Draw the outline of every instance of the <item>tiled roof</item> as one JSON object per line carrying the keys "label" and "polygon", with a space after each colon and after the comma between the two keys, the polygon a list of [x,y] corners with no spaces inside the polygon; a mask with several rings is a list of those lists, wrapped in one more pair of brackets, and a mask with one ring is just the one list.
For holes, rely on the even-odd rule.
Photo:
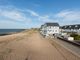
{"label": "tiled roof", "polygon": [[59,26],[59,24],[57,23],[46,23],[47,26]]}
{"label": "tiled roof", "polygon": [[63,26],[60,28],[65,29],[80,29],[80,24],[75,24],[77,25],[69,25]]}

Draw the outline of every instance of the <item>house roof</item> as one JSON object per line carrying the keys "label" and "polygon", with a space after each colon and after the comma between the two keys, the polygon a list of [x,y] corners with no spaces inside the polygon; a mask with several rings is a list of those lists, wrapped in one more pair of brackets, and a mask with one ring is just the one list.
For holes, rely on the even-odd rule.
{"label": "house roof", "polygon": [[77,24],[73,25],[69,25],[63,26],[60,28],[65,29],[79,29],[80,28],[80,24]]}
{"label": "house roof", "polygon": [[42,29],[44,25],[41,25],[41,27]]}
{"label": "house roof", "polygon": [[59,26],[59,24],[57,23],[46,23],[47,26]]}

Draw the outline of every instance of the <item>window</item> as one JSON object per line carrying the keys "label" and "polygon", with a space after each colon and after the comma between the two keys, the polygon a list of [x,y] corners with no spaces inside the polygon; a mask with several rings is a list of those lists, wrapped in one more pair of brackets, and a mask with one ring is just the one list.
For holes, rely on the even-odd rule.
{"label": "window", "polygon": [[76,24],[75,27],[78,27]]}
{"label": "window", "polygon": [[51,26],[50,27],[51,29]]}
{"label": "window", "polygon": [[57,30],[54,31],[57,32]]}
{"label": "window", "polygon": [[48,30],[50,32],[53,30]]}
{"label": "window", "polygon": [[44,30],[44,34],[48,33],[46,32],[48,31]]}

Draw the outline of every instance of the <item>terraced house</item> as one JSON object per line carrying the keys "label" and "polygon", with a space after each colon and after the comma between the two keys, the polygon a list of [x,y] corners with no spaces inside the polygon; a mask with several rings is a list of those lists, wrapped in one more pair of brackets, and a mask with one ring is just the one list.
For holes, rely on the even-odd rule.
{"label": "terraced house", "polygon": [[80,24],[77,24],[73,25],[66,25],[61,27],[62,29],[62,31],[67,32],[72,32],[79,33],[80,35]]}

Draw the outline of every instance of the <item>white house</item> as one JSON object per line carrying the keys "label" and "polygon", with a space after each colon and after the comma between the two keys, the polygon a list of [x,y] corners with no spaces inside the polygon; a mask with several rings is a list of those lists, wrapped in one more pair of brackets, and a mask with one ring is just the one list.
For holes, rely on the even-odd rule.
{"label": "white house", "polygon": [[40,29],[42,34],[46,36],[48,36],[58,34],[60,33],[59,28],[59,24],[57,23],[46,23],[40,27],[42,28]]}
{"label": "white house", "polygon": [[79,33],[80,35],[80,24],[77,24],[73,25],[66,25],[61,27],[63,32],[72,32]]}

